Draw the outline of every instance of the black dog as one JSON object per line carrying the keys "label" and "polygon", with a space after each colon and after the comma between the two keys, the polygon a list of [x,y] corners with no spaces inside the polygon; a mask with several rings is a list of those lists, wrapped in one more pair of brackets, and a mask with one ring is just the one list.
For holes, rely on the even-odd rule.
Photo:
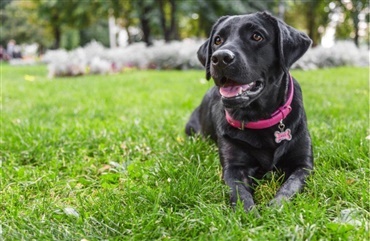
{"label": "black dog", "polygon": [[267,13],[257,13],[246,15],[221,17],[214,25],[209,38],[198,50],[198,57],[200,61],[206,68],[206,74],[208,81],[212,75],[216,85],[207,92],[200,105],[194,110],[185,128],[188,135],[199,134],[210,137],[218,143],[220,160],[223,168],[223,179],[231,189],[231,202],[234,206],[239,198],[242,202],[246,211],[254,206],[253,195],[253,182],[255,178],[261,178],[266,172],[278,169],[284,171],[286,179],[270,204],[280,205],[283,200],[287,200],[300,190],[304,185],[306,179],[313,168],[313,157],[311,139],[308,130],[300,86],[295,79],[290,76],[289,67],[304,54],[312,43],[307,36]]}

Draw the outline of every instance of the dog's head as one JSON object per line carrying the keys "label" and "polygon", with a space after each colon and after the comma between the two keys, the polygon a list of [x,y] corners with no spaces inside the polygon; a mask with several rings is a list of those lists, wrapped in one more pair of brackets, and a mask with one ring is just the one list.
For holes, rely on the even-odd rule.
{"label": "dog's head", "polygon": [[266,13],[257,13],[248,15],[228,16],[221,17],[214,25],[207,41],[202,45],[198,51],[198,58],[202,64],[206,67],[206,76],[208,80],[212,77],[215,83],[219,88],[224,104],[235,106],[242,108],[247,106],[253,101],[259,98],[262,94],[268,95],[270,89],[277,85],[281,85],[278,81],[282,78],[284,72],[287,74],[290,66],[304,54],[310,46],[311,42],[307,35],[287,25],[280,20]]}

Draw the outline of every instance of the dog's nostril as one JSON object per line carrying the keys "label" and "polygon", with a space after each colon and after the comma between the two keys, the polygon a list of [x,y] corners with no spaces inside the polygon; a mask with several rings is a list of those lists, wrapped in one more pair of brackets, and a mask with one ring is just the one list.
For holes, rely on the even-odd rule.
{"label": "dog's nostril", "polygon": [[211,57],[212,63],[217,64],[218,62],[218,58],[215,56],[213,56]]}
{"label": "dog's nostril", "polygon": [[235,57],[234,53],[229,50],[218,50],[212,55],[211,60],[212,64],[215,66],[217,66],[223,68],[229,65],[234,61]]}
{"label": "dog's nostril", "polygon": [[224,56],[223,62],[226,64],[230,64],[234,59],[236,57],[232,54],[226,54],[228,55]]}

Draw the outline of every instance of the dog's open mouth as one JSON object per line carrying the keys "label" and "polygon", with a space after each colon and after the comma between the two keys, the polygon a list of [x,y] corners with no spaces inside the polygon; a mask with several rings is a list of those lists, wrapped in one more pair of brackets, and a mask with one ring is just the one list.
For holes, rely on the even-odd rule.
{"label": "dog's open mouth", "polygon": [[253,97],[259,94],[262,90],[264,86],[262,81],[255,81],[248,84],[240,84],[232,80],[228,79],[227,79],[226,83],[221,87],[219,89],[220,94],[225,98],[229,98],[242,97]]}

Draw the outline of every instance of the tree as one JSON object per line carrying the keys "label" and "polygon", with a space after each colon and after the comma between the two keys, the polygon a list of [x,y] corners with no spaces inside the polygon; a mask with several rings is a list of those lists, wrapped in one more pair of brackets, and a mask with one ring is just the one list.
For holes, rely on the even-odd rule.
{"label": "tree", "polygon": [[359,25],[360,21],[359,17],[361,13],[362,13],[367,9],[369,8],[369,4],[368,0],[343,0],[336,3],[343,9],[343,13],[347,16],[346,19],[351,19],[354,33],[354,37],[353,39],[356,46],[359,47],[359,37],[360,39],[359,30]]}
{"label": "tree", "polygon": [[106,0],[102,2],[102,14],[99,16],[108,17],[111,15],[116,19],[116,23],[125,29],[128,37],[128,42],[129,44],[133,42],[132,35],[131,37],[130,27],[134,25],[137,21],[135,19],[135,2],[131,1]]}
{"label": "tree", "polygon": [[10,39],[14,39],[18,43],[32,43],[36,42],[43,46],[52,44],[49,39],[51,37],[45,29],[39,25],[33,24],[28,20],[36,17],[35,7],[32,2],[24,1],[9,1],[9,4],[5,5],[5,8],[0,11],[1,24],[0,27],[0,44],[5,45]]}
{"label": "tree", "polygon": [[318,30],[321,28],[325,28],[329,22],[328,6],[331,0],[322,0],[320,1],[314,0],[310,1],[297,1],[292,4],[288,5],[285,17],[285,21],[289,24],[297,28],[302,29],[306,29],[308,36],[312,39],[313,43],[312,45],[315,46],[320,43],[323,32]]}
{"label": "tree", "polygon": [[90,25],[95,19],[93,14],[100,2],[94,1],[82,1],[74,0],[66,1],[50,0],[46,1],[38,0],[32,0],[36,6],[38,17],[35,21],[36,22],[42,21],[41,24],[51,28],[54,39],[53,49],[56,49],[60,47],[61,40],[63,28],[68,27],[77,29],[85,27]]}
{"label": "tree", "polygon": [[153,15],[155,8],[155,0],[137,0],[136,2],[135,0],[135,5],[137,8],[137,14],[140,21],[141,27],[141,29],[143,33],[143,39],[147,46],[151,46],[152,44],[152,38],[151,33],[152,35],[151,24],[153,18],[156,14]]}
{"label": "tree", "polygon": [[8,4],[12,2],[12,0],[1,0],[0,3],[0,9],[5,9],[5,8]]}
{"label": "tree", "polygon": [[212,26],[217,19],[222,16],[227,15],[234,15],[250,13],[258,11],[265,11],[273,9],[277,2],[271,1],[250,1],[236,0],[232,1],[218,0],[198,0],[198,4],[189,3],[195,5],[195,10],[199,17],[199,24],[202,31],[202,36],[207,36]]}
{"label": "tree", "polygon": [[177,1],[175,0],[158,0],[159,7],[160,13],[160,20],[163,34],[165,42],[169,42],[171,40],[179,39],[178,29],[177,22]]}
{"label": "tree", "polygon": [[110,45],[109,32],[108,19],[104,18],[100,18],[102,19],[99,19],[91,25],[85,28],[79,30],[79,45],[83,46],[89,43],[93,40],[95,40],[99,42],[108,48]]}

